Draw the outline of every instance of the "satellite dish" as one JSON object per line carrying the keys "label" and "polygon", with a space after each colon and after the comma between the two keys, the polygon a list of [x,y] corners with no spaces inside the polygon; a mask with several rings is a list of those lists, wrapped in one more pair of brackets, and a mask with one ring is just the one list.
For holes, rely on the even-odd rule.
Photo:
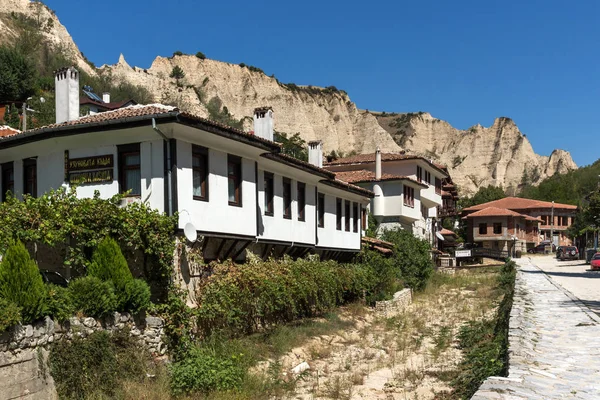
{"label": "satellite dish", "polygon": [[191,223],[187,223],[184,227],[184,234],[188,241],[192,243],[196,242],[197,238],[197,231],[195,226]]}
{"label": "satellite dish", "polygon": [[443,241],[445,240],[443,235],[439,232],[436,232],[436,237],[441,240]]}

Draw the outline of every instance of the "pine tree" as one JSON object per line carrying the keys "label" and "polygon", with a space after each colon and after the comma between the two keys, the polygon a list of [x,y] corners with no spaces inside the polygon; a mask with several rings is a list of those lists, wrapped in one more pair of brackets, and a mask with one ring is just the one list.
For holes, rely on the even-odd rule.
{"label": "pine tree", "polygon": [[22,242],[17,241],[8,248],[0,265],[0,297],[12,302],[21,308],[23,323],[30,323],[43,316],[45,311],[45,298],[46,292],[42,277],[36,264],[31,258],[27,250]]}
{"label": "pine tree", "polygon": [[181,67],[177,66],[174,66],[170,75],[171,78],[175,78],[178,82],[181,78],[182,80],[185,76],[185,73]]}

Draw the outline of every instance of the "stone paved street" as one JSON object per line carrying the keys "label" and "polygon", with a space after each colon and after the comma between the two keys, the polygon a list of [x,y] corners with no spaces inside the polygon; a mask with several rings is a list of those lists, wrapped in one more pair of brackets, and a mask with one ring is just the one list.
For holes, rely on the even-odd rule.
{"label": "stone paved street", "polygon": [[[491,377],[486,381],[472,399],[600,399],[600,318],[577,298],[574,293],[583,297],[587,304],[596,305],[598,294],[591,289],[599,280],[585,277],[585,266],[561,264],[549,257],[526,258],[518,259],[519,269],[517,276],[515,297],[510,322],[510,365],[508,378]],[[547,275],[535,264],[540,265],[551,275]],[[564,284],[571,289],[565,290],[558,282]],[[571,272],[564,268],[575,268]]]}

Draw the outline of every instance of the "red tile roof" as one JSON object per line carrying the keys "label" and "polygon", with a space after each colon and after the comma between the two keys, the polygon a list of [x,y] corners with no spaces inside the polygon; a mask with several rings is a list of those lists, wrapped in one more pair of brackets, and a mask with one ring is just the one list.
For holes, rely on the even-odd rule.
{"label": "red tile roof", "polygon": [[382,181],[403,180],[410,181],[411,183],[419,185],[425,188],[429,187],[428,186],[416,180],[406,176],[395,175],[386,173],[382,173],[381,179],[375,179],[375,172],[367,170],[357,170],[355,171],[347,171],[335,172],[336,178],[351,183],[358,183],[371,182]]}
{"label": "red tile roof", "polygon": [[130,103],[130,105],[135,105],[137,104],[133,99],[115,102],[106,103],[95,101],[91,99],[83,96],[80,100],[80,105],[95,105],[101,108],[108,110],[115,110],[121,108]]}
{"label": "red tile roof", "polygon": [[444,228],[442,228],[440,232],[440,234],[447,236],[453,236],[457,237],[458,235],[454,232],[448,229]]}
{"label": "red tile roof", "polygon": [[467,218],[476,217],[499,216],[508,216],[521,217],[525,218],[526,216],[511,210],[504,208],[491,207],[487,207],[480,210],[470,214],[465,217]]}
{"label": "red tile roof", "polygon": [[[462,211],[475,211],[490,207],[503,208],[514,210],[520,210],[542,208],[552,208],[552,202],[513,197],[507,197],[502,199],[481,204],[466,208]],[[559,203],[555,203],[553,208],[577,210],[577,206]]]}
{"label": "red tile roof", "polygon": [[14,129],[8,126],[0,126],[0,137],[5,137],[15,135],[21,133],[21,131]]}
{"label": "red tile roof", "polygon": [[[423,160],[447,176],[449,174],[443,165],[434,163],[426,158],[421,156],[397,153],[381,153],[382,162],[390,161],[411,160]],[[329,162],[324,163],[327,166],[347,165],[354,164],[367,164],[375,162],[375,153],[371,153],[369,154],[363,154],[342,158]]]}

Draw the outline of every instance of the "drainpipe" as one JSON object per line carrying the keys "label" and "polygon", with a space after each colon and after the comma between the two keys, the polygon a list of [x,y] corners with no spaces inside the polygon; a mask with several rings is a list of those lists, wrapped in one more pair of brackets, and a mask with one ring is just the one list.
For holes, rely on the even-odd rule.
{"label": "drainpipe", "polygon": [[169,139],[160,129],[157,125],[155,118],[152,118],[152,127],[155,132],[161,136],[164,141],[166,146],[167,160],[167,204],[167,212],[169,216],[173,215],[172,185],[172,168],[171,151],[171,147]]}

